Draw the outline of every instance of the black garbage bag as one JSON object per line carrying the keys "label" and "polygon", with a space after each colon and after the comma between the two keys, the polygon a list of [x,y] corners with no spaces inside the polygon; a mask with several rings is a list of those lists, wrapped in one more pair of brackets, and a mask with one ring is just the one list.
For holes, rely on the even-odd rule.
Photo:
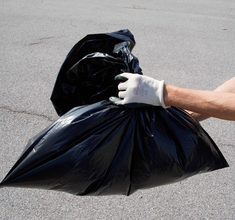
{"label": "black garbage bag", "polygon": [[[227,162],[213,141],[196,120],[190,117],[184,110],[173,107],[166,109],[159,107],[148,106],[137,108],[127,108],[123,106],[117,106],[106,100],[111,96],[115,96],[117,92],[116,83],[113,79],[116,74],[126,71],[136,74],[142,74],[137,58],[130,53],[130,44],[127,40],[113,45],[111,54],[97,52],[86,55],[68,68],[59,72],[59,76],[63,76],[66,81],[69,96],[68,100],[73,108],[68,110],[63,108],[64,99],[59,104],[59,98],[56,102],[57,111],[63,114],[57,121],[33,138],[29,142],[21,156],[2,182],[1,186],[37,188],[57,190],[79,195],[112,195],[116,194],[129,195],[138,190],[176,182],[196,174],[220,169],[228,166]],[[56,97],[56,93],[54,88],[53,92]],[[71,99],[71,94],[76,96]],[[58,79],[56,83],[59,89]],[[65,95],[64,90],[61,94]]]}
{"label": "black garbage bag", "polygon": [[[80,93],[80,92],[84,90],[80,89],[81,83],[87,84],[81,88],[85,88],[87,92],[90,88],[89,84],[93,84],[92,89],[96,86],[99,87],[100,80],[104,80],[107,82],[103,84],[103,88],[107,88],[110,94],[114,91],[113,86],[114,85],[112,76],[116,74],[109,71],[109,74],[105,74],[99,73],[97,75],[88,73],[97,65],[95,63],[86,65],[84,70],[86,78],[79,79],[75,81],[67,76],[67,72],[78,62],[83,58],[89,54],[96,53],[98,52],[110,55],[116,57],[120,57],[119,51],[120,51],[119,45],[126,45],[126,48],[131,52],[135,44],[135,40],[133,34],[128,30],[121,30],[119,31],[110,33],[102,34],[94,34],[88,35],[81,40],[76,44],[74,46],[68,54],[64,62],[61,67],[51,96],[51,100],[57,112],[60,117],[62,115],[74,107],[86,104],[90,104],[103,99],[99,99],[92,97],[91,100],[84,100]],[[125,67],[126,72],[132,71],[139,72],[134,69],[139,69],[137,60],[132,58],[132,54],[130,52],[128,57],[127,55],[126,65],[130,66],[129,70]],[[80,84],[77,84],[78,80],[80,80]],[[119,71],[121,70],[122,66],[121,64]],[[98,79],[98,82],[94,81]],[[101,89],[99,92],[102,93]],[[115,66],[116,59],[114,63]]]}
{"label": "black garbage bag", "polygon": [[62,191],[78,195],[112,195],[116,194],[129,195],[140,189],[148,188],[180,181],[195,174],[219,169],[227,166],[226,162],[216,145],[198,123],[182,110],[173,107],[166,110],[160,107],[126,108],[114,105],[107,101],[101,101],[90,105],[74,108],[63,116],[53,124],[30,141],[21,157],[3,181],[1,186],[37,188]]}

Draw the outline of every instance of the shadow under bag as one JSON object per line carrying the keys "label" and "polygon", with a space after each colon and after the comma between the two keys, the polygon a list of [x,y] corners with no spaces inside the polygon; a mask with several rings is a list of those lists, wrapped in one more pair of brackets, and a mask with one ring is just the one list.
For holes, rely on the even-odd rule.
{"label": "shadow under bag", "polygon": [[18,187],[37,188],[67,192],[76,195],[129,195],[140,189],[144,189],[177,182],[196,174],[228,167],[227,162],[214,142],[197,121],[188,115],[184,110],[174,107],[166,109],[160,107],[146,106],[135,108],[128,108],[124,106],[116,106],[108,101],[109,96],[117,96],[118,90],[114,77],[122,72],[130,72],[134,74],[142,74],[138,60],[131,52],[135,44],[133,35],[127,30],[122,30],[117,32],[106,34],[89,35],[77,43],[72,49],[66,58],[59,72],[51,98],[57,112],[61,117],[51,125],[29,141],[23,153],[2,182],[0,187]]}

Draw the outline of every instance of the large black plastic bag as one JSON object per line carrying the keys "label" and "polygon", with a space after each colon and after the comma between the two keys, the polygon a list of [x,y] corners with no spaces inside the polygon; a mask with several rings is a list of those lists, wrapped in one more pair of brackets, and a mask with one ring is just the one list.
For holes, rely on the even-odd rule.
{"label": "large black plastic bag", "polygon": [[102,101],[95,104],[74,108],[36,137],[30,141],[24,153],[3,182],[7,186],[38,188],[63,191],[77,195],[101,195],[120,194],[129,195],[137,190],[176,182],[201,172],[209,171],[225,167],[227,164],[217,147],[203,129],[189,116],[182,110],[175,108],[166,110],[157,107],[135,108],[124,108],[114,105],[107,101]]}
{"label": "large black plastic bag", "polygon": [[[27,187],[58,190],[78,195],[102,195],[119,194],[130,195],[138,189],[143,189],[176,182],[196,174],[223,168],[229,166],[214,142],[198,123],[183,110],[173,107],[166,109],[154,107],[129,108],[114,105],[105,99],[112,95],[116,95],[117,90],[107,90],[102,86],[108,82],[104,79],[97,83],[97,74],[102,78],[106,78],[109,74],[114,75],[127,70],[134,73],[141,73],[138,63],[138,59],[130,53],[130,43],[120,42],[115,46],[115,53],[111,55],[99,52],[86,55],[67,70],[62,72],[69,83],[74,82],[75,91],[80,94],[77,102],[92,103],[92,97],[96,95],[96,103],[73,108],[54,123],[31,140],[23,153],[1,184],[5,186]],[[115,82],[111,80],[107,87],[116,88]],[[79,89],[81,86],[87,91],[82,93]],[[98,95],[99,88],[102,95]],[[89,85],[87,90],[85,85]]]}

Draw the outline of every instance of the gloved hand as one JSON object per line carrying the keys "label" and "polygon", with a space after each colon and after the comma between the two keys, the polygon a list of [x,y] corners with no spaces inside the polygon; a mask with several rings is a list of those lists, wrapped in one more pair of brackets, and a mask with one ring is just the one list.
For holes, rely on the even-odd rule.
{"label": "gloved hand", "polygon": [[118,86],[119,92],[118,97],[119,95],[119,98],[115,97],[110,97],[110,99],[109,100],[115,104],[120,105],[125,105],[131,107],[136,103],[146,104],[151,105],[158,106],[162,106],[163,108],[167,108],[164,103],[163,93],[164,89],[164,81],[159,81],[154,79],[147,76],[137,74],[127,73],[123,73],[121,74],[116,76],[114,80],[121,81]]}

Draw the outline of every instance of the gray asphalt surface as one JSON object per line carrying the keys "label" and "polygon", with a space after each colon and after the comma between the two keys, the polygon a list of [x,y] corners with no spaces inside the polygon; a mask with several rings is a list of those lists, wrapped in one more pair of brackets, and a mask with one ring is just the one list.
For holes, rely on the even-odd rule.
{"label": "gray asphalt surface", "polygon": [[[0,117],[0,179],[2,180],[21,154],[28,140],[49,125],[58,118],[49,99],[60,67],[67,54],[74,44],[88,34],[99,33],[105,33],[127,28],[134,34],[137,44],[132,53],[139,58],[144,74],[160,79],[164,79],[168,83],[195,89],[212,90],[228,79],[234,76],[235,70],[234,64],[235,56],[235,0],[168,0],[131,1],[85,0],[49,1],[36,0],[30,1],[2,0],[0,10]],[[195,176],[182,182],[146,190],[141,190],[131,196],[79,197],[60,192],[29,189],[7,188],[0,189],[0,219],[18,220],[23,219],[127,219],[235,219],[235,137],[234,133],[235,123],[216,119],[209,119],[201,124],[217,144],[231,166],[225,169]]]}

